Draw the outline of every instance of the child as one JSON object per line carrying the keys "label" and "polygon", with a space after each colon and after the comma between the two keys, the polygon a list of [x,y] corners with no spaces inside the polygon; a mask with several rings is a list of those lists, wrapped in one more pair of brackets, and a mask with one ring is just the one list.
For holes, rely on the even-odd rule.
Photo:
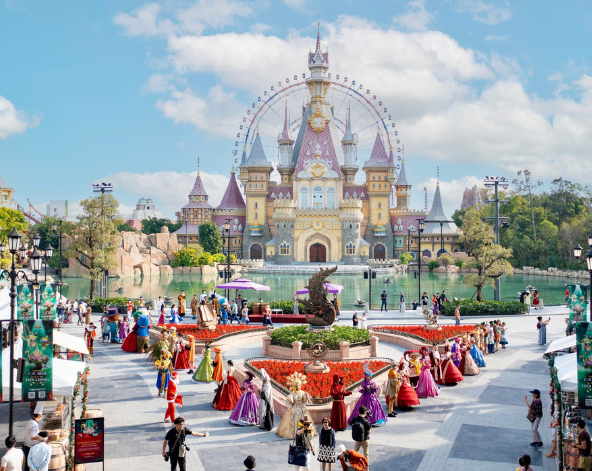
{"label": "child", "polygon": [[507,330],[506,323],[504,322],[503,321],[500,329],[501,331],[501,340],[500,342],[502,346],[502,349],[506,349],[506,346],[508,343],[506,334]]}
{"label": "child", "polygon": [[105,343],[105,341],[109,342],[110,340],[110,322],[107,316],[103,316],[101,319],[102,337],[102,342]]}
{"label": "child", "polygon": [[123,342],[127,336],[129,332],[129,327],[126,316],[125,316],[121,322],[119,336],[121,341]]}
{"label": "child", "polygon": [[84,337],[86,341],[89,354],[93,354],[94,352],[94,339],[96,336],[96,331],[95,333],[96,328],[92,322],[85,328]]}
{"label": "child", "polygon": [[163,302],[160,306],[160,315],[158,321],[158,325],[164,325],[165,323],[165,306]]}

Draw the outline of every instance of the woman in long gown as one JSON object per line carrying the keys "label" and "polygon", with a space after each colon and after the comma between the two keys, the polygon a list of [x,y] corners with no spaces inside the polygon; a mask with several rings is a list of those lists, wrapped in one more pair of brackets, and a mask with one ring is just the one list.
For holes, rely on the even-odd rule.
{"label": "woman in long gown", "polygon": [[192,378],[192,382],[196,383],[201,382],[212,382],[213,367],[212,365],[210,345],[206,345],[203,355],[202,361],[196,370]]}
{"label": "woman in long gown", "polygon": [[283,438],[293,440],[299,427],[298,424],[303,419],[305,415],[309,415],[306,405],[311,403],[311,396],[300,388],[306,383],[306,375],[296,372],[288,377],[287,385],[291,392],[286,398],[286,402],[288,409],[282,419],[276,431],[277,435]]}
{"label": "woman in long gown", "polygon": [[472,357],[479,368],[487,366],[486,365],[482,351],[480,350],[475,342],[472,342],[472,345],[470,351]]}
{"label": "woman in long gown", "polygon": [[423,347],[421,351],[422,353],[422,357],[420,361],[421,371],[416,389],[417,394],[419,398],[436,397],[439,395],[439,389],[435,382],[430,369],[431,365],[427,356],[427,348]]}
{"label": "woman in long gown", "polygon": [[121,348],[126,352],[131,353],[137,353],[137,340],[138,336],[137,331],[139,327],[136,322],[130,333],[125,339],[123,343]]}
{"label": "woman in long gown", "polygon": [[388,421],[377,395],[378,388],[372,380],[372,372],[368,367],[368,363],[363,365],[364,375],[364,379],[359,390],[362,393],[353,409],[348,421],[351,426],[353,419],[359,415],[358,410],[360,406],[365,406],[367,409],[367,413],[366,417],[372,426],[378,427],[383,425]]}
{"label": "woman in long gown", "polygon": [[400,409],[410,408],[415,405],[419,405],[420,403],[417,393],[410,382],[409,371],[404,358],[401,358],[399,365],[399,388],[397,396],[397,407]]}
{"label": "woman in long gown", "polygon": [[398,371],[397,364],[393,362],[388,373],[388,377],[386,385],[385,394],[386,404],[388,407],[388,417],[394,417],[398,414],[393,409],[398,407],[397,398],[399,392],[400,386],[400,377]]}
{"label": "woman in long gown", "polygon": [[330,392],[330,394],[333,400],[330,418],[333,429],[339,431],[345,430],[347,427],[347,417],[344,402],[344,397],[352,394],[352,392],[346,392],[343,383],[343,379],[337,374],[333,374],[333,383]]}
{"label": "woman in long gown", "polygon": [[236,406],[241,396],[242,391],[238,382],[234,375],[234,365],[232,360],[227,361],[228,369],[225,373],[225,378],[223,383],[220,387],[221,392],[217,400],[215,399],[213,406],[218,410],[233,410]]}
{"label": "woman in long gown", "polygon": [[271,379],[265,369],[261,368],[262,385],[260,395],[260,399],[258,411],[259,423],[259,428],[271,431],[274,426],[274,407],[272,393]]}
{"label": "woman in long gown", "polygon": [[460,371],[462,372],[463,376],[471,376],[480,374],[480,371],[471,355],[470,350],[471,347],[470,340],[465,340],[464,344],[461,348],[461,352],[462,358],[461,363],[461,367]]}
{"label": "woman in long gown", "polygon": [[447,342],[444,347],[445,351],[445,355],[444,360],[442,364],[442,372],[443,376],[442,381],[438,384],[447,385],[451,385],[456,384],[464,379],[461,373],[455,364],[452,358],[452,353],[450,345]]}
{"label": "woman in long gown", "polygon": [[544,321],[543,320],[541,316],[540,316],[536,318],[538,319],[537,327],[539,330],[539,335],[538,344],[545,345],[546,345],[546,327],[550,321],[550,316],[548,320]]}
{"label": "woman in long gown", "polygon": [[223,363],[222,354],[221,348],[215,346],[214,351],[216,355],[213,365],[214,369],[212,375],[212,379],[221,385],[223,380]]}
{"label": "woman in long gown", "polygon": [[179,335],[174,341],[175,357],[174,370],[190,370],[190,365],[188,359],[188,351],[190,347],[184,343],[183,339]]}
{"label": "woman in long gown", "polygon": [[245,426],[258,425],[259,421],[258,413],[259,401],[252,382],[254,375],[251,371],[246,371],[247,379],[244,380],[243,385],[243,389],[244,391],[237,403],[229,418],[230,422],[236,425]]}

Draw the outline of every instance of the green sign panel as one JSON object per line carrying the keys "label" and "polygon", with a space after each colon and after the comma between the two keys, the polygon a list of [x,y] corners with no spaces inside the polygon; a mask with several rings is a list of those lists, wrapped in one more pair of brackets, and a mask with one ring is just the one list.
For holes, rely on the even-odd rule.
{"label": "green sign panel", "polygon": [[43,320],[55,320],[57,316],[56,290],[53,289],[51,284],[40,284],[40,307],[39,309],[40,317]]}
{"label": "green sign panel", "polygon": [[22,383],[22,397],[23,401],[44,401],[53,399],[52,386],[53,330],[53,321],[49,320],[29,320],[23,322],[23,357],[25,361],[23,382]]}
{"label": "green sign panel", "polygon": [[570,294],[569,301],[569,332],[574,333],[577,322],[587,322],[587,286],[578,285],[569,285]]}
{"label": "green sign panel", "polygon": [[34,300],[33,293],[28,284],[17,285],[17,320],[29,320],[34,319]]}

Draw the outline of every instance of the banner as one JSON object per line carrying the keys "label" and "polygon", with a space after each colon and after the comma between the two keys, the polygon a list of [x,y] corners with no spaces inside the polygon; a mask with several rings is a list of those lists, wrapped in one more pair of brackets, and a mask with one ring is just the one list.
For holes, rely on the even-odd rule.
{"label": "banner", "polygon": [[52,371],[53,345],[53,321],[33,320],[23,321],[23,358],[25,359],[24,374],[22,385],[22,401],[40,401],[53,400],[52,387],[53,376]]}
{"label": "banner", "polygon": [[28,284],[17,285],[17,320],[27,320],[34,319],[34,304],[33,293],[30,288]]}
{"label": "banner", "polygon": [[[2,395],[2,349],[3,351],[1,344],[2,343],[0,340],[0,402],[1,404],[3,400]],[[0,320],[0,332],[3,332],[2,327],[2,323]]]}
{"label": "banner", "polygon": [[83,464],[104,461],[104,417],[98,417],[96,418],[76,419],[74,428],[75,434],[75,464]]}
{"label": "banner", "polygon": [[587,316],[587,286],[577,285],[569,285],[570,294],[569,301],[569,319],[568,323],[569,333],[572,334],[575,332],[576,324],[579,322],[584,322],[588,321]]}
{"label": "banner", "polygon": [[40,318],[43,320],[55,320],[57,316],[56,290],[53,289],[51,283],[45,284],[40,284]]}
{"label": "banner", "polygon": [[578,402],[581,409],[588,409],[592,408],[592,323],[586,322],[580,322],[576,324],[577,358],[578,395]]}

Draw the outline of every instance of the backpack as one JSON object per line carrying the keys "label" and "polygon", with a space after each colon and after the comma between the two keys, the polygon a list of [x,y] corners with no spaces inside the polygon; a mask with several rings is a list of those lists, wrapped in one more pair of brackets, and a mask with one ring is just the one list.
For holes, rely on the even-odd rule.
{"label": "backpack", "polygon": [[352,425],[352,439],[357,442],[361,442],[365,440],[365,430],[363,422],[359,421],[358,422],[354,422]]}

